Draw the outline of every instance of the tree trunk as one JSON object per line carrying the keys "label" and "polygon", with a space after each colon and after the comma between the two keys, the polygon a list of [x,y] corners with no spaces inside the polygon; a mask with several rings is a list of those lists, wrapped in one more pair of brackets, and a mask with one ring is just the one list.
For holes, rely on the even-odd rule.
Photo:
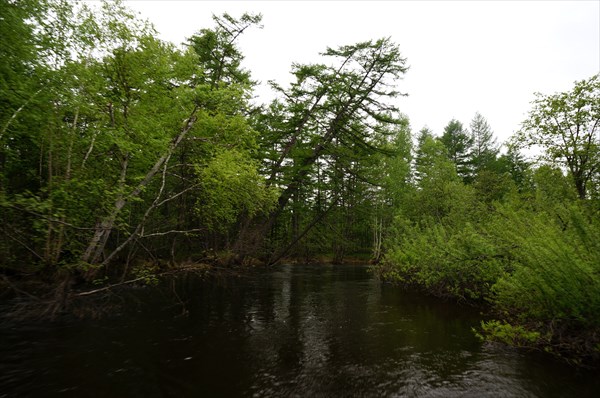
{"label": "tree trunk", "polygon": [[[143,180],[125,197],[119,197],[115,202],[114,206],[109,215],[100,220],[97,224],[93,235],[88,244],[88,245],[81,258],[82,262],[90,264],[98,264],[116,220],[120,212],[127,203],[132,199],[136,198],[169,159],[174,151],[192,128],[196,120],[196,114],[199,108],[196,106],[191,113],[187,120],[185,125],[178,134],[171,142],[166,152],[160,157],[146,174]],[[92,269],[86,274],[86,279],[90,280],[97,273],[97,269]],[[121,179],[124,183],[124,179],[127,167],[127,162],[124,162]]]}

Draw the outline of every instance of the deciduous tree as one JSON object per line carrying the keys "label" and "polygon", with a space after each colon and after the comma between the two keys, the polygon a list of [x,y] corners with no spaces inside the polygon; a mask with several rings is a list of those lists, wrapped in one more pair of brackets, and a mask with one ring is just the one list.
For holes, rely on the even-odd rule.
{"label": "deciduous tree", "polygon": [[536,146],[543,150],[546,160],[562,165],[568,170],[578,195],[582,199],[586,198],[589,183],[600,165],[600,75],[596,75],[588,79],[576,82],[571,91],[549,95],[537,94],[528,118],[524,121],[522,130],[517,134],[517,139],[520,144],[527,147]]}

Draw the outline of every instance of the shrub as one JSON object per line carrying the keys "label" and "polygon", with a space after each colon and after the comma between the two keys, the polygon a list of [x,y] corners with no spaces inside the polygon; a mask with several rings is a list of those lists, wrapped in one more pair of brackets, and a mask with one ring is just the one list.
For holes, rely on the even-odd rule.
{"label": "shrub", "polygon": [[593,218],[586,218],[577,207],[568,210],[568,218],[557,221],[545,213],[533,214],[529,212],[506,212],[506,221],[504,227],[497,233],[512,243],[515,270],[511,273],[503,275],[494,286],[492,301],[500,310],[522,319],[567,323],[574,328],[600,327],[600,228]]}

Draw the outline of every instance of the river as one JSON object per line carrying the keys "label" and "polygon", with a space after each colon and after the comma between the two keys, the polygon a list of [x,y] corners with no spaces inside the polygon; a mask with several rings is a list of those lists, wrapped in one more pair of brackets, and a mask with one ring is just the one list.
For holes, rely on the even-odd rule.
{"label": "river", "polygon": [[130,289],[111,299],[114,307],[108,315],[97,319],[63,319],[59,322],[1,323],[0,328],[0,397],[279,397],[283,396],[382,397],[593,397],[600,391],[600,382],[594,373],[577,370],[543,355],[480,342],[472,332],[482,318],[478,310],[381,283],[364,266],[302,265],[283,265],[267,270],[258,270],[206,279],[182,276],[163,282],[163,286]]}

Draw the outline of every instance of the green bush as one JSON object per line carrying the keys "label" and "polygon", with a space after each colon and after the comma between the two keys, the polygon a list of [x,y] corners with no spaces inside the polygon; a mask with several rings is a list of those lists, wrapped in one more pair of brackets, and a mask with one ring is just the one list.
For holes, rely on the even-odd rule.
{"label": "green bush", "polygon": [[431,224],[407,228],[404,239],[389,252],[386,258],[387,276],[403,282],[414,283],[425,287],[434,294],[441,296],[450,296],[463,299],[480,300],[487,297],[492,286],[504,272],[511,260],[505,249],[495,244],[494,238],[483,229],[468,222],[458,227],[452,227],[439,224]]}
{"label": "green bush", "polygon": [[496,341],[519,347],[532,347],[538,345],[542,337],[540,333],[536,331],[532,331],[528,330],[522,326],[514,326],[508,323],[495,320],[485,322],[483,320],[480,325],[484,335],[477,333],[476,334],[480,339]]}
{"label": "green bush", "polygon": [[513,245],[514,272],[502,276],[493,287],[492,303],[502,311],[522,320],[551,321],[566,324],[573,328],[600,327],[600,230],[597,220],[586,218],[580,209],[574,207],[567,212],[567,217],[554,218],[545,213],[533,214],[527,211],[517,211],[503,212],[506,218],[503,227],[498,230],[498,234]]}

